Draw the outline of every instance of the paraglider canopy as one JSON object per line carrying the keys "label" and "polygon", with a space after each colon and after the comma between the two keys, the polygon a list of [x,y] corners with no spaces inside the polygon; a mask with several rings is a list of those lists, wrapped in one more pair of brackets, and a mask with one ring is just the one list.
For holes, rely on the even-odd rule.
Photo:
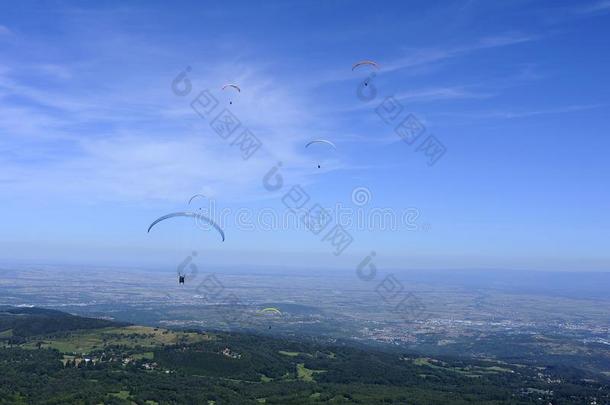
{"label": "paraglider canopy", "polygon": [[147,231],[149,233],[152,228],[158,223],[171,218],[180,217],[190,217],[204,222],[211,226],[219,233],[221,237],[223,242],[225,241],[225,235],[223,230],[213,221],[209,218],[201,214],[189,211],[184,211],[182,212],[170,213],[159,218],[154,221],[149,227]]}
{"label": "paraglider canopy", "polygon": [[[335,150],[337,150],[337,149],[336,145],[332,142],[328,140],[324,139],[316,139],[307,143],[305,146],[307,148],[314,144],[322,144],[327,145],[331,147]],[[319,163],[316,167],[321,168],[321,166]]]}
{"label": "paraglider canopy", "polygon": [[[361,60],[353,65],[352,67],[352,71],[362,66],[370,66],[376,68],[374,69],[379,69],[379,65],[374,61],[370,60]],[[370,77],[363,82],[364,86],[368,86],[369,81]],[[372,76],[373,78],[375,74],[373,72]]]}
{"label": "paraglider canopy", "polygon": [[259,313],[264,314],[275,314],[282,315],[281,311],[278,309],[274,307],[268,307],[270,308],[265,308],[259,311]]}
{"label": "paraglider canopy", "polygon": [[226,84],[222,86],[222,90],[224,90],[228,88],[232,88],[237,90],[238,92],[242,92],[241,91],[240,87],[235,84]]}
{"label": "paraglider canopy", "polygon": [[306,148],[313,144],[320,143],[329,145],[336,150],[338,150],[337,149],[336,145],[332,142],[328,140],[322,139],[316,139],[309,142],[305,145]]}
{"label": "paraglider canopy", "polygon": [[196,194],[194,195],[189,199],[188,204],[190,205],[193,200],[200,197],[203,198],[207,198],[202,194]]}
{"label": "paraglider canopy", "polygon": [[[231,89],[237,90],[240,94],[241,90],[240,87],[235,84],[230,84],[230,83],[222,86],[222,90]],[[229,104],[232,104],[232,100],[229,100]]]}
{"label": "paraglider canopy", "polygon": [[356,63],[352,66],[352,71],[361,66],[367,66],[365,65],[371,66],[377,69],[379,69],[379,65],[374,61],[370,60],[363,60]]}

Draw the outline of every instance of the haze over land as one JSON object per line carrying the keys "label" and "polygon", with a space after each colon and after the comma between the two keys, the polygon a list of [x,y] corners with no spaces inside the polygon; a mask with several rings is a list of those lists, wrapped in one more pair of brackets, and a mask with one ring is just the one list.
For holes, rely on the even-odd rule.
{"label": "haze over land", "polygon": [[[16,271],[12,280],[3,280],[0,289],[0,304],[57,308],[74,313],[146,325],[211,330],[236,330],[280,336],[319,337],[333,342],[337,339],[391,345],[427,353],[463,355],[465,350],[476,356],[527,359],[533,346],[548,338],[548,346],[542,345],[538,354],[584,368],[592,367],[598,373],[607,372],[610,364],[609,314],[610,300],[605,291],[610,276],[606,273],[589,273],[584,279],[581,273],[448,272],[394,273],[409,298],[404,306],[398,308],[384,291],[384,280],[375,283],[365,282],[346,272],[293,271],[289,276],[280,270],[228,269],[196,275],[184,285],[167,286],[175,279],[173,273],[111,268],[24,268]],[[282,316],[261,316],[259,310],[269,306],[281,309]],[[214,295],[205,286],[211,276],[219,287]],[[577,358],[561,357],[569,352]]]}

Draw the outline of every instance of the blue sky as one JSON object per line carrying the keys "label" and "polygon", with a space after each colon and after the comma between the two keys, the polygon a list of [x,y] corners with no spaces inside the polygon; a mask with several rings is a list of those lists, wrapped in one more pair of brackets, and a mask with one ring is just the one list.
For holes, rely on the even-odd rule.
{"label": "blue sky", "polygon": [[[399,269],[440,268],[490,268],[544,270],[606,270],[610,269],[609,138],[610,1],[518,2],[457,1],[427,2],[278,1],[255,6],[249,2],[130,2],[22,2],[0,5],[0,192],[3,207],[0,234],[0,261],[30,263],[54,262],[155,267],[167,265],[196,246],[209,264],[221,266],[270,265],[289,267],[352,268],[371,251],[376,251],[380,266]],[[347,229],[355,240],[341,256],[332,255],[330,246],[304,228],[237,227],[235,216],[243,209],[254,219],[272,211],[279,217],[287,211],[281,200],[293,185],[301,185],[315,202],[331,209],[339,204],[367,217],[374,210],[418,212],[415,229]],[[264,144],[248,161],[189,107],[190,100],[207,88]],[[412,114],[446,147],[446,154],[431,167],[425,155],[406,143],[374,111],[390,95]],[[230,213],[224,222],[227,242],[182,222],[167,224],[153,234],[145,234],[148,223],[162,214],[188,208],[187,199],[197,192],[210,197],[197,203]],[[371,58],[381,65],[371,83],[379,93],[373,101],[360,101],[355,92],[371,71],[366,68],[351,72],[353,62]],[[280,160],[285,188],[271,193],[262,186],[262,177]],[[181,98],[170,90],[173,79],[189,65],[193,93]],[[335,141],[338,152],[308,149],[303,145],[316,137]],[[362,207],[351,201],[354,188],[365,188],[369,202]],[[231,98],[219,88],[227,82],[238,83],[243,91]]]}

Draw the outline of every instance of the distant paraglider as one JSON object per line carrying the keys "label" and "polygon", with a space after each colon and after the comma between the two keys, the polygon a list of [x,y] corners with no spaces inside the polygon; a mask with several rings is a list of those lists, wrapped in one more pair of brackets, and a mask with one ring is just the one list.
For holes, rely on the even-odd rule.
{"label": "distant paraglider", "polygon": [[[353,65],[352,67],[352,71],[353,71],[363,66],[369,66],[374,68],[378,70],[379,69],[379,65],[374,61],[370,60],[361,60]],[[368,82],[371,77],[369,77],[363,82],[365,86],[368,86]],[[372,76],[373,78],[375,74],[373,72]]]}
{"label": "distant paraglider", "polygon": [[[336,145],[332,142],[328,140],[324,139],[316,139],[309,142],[304,146],[307,148],[308,148],[312,145],[317,144],[323,144],[327,145],[331,147],[335,150],[337,150],[337,149]],[[322,165],[318,164],[318,168],[321,168],[321,166]]]}
{"label": "distant paraglider", "polygon": [[[273,307],[268,307],[258,311],[258,314],[266,316],[282,316],[282,312],[277,308]],[[269,325],[268,327],[269,331],[271,329],[271,325]]]}
{"label": "distant paraglider", "polygon": [[[240,93],[241,91],[240,87],[235,84],[226,84],[222,86],[222,89],[223,91],[227,89],[233,89]],[[232,100],[229,100],[229,104],[232,104]]]}

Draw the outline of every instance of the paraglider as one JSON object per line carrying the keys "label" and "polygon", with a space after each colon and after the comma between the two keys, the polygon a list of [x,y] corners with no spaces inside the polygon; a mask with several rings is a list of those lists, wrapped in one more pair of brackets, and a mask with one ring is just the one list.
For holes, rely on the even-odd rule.
{"label": "paraglider", "polygon": [[[322,139],[316,139],[307,143],[305,146],[307,148],[314,144],[323,144],[327,145],[331,147],[335,150],[337,150],[337,149],[336,145],[332,142],[328,140]],[[321,168],[321,166],[322,165],[318,164],[318,168]]]}
{"label": "paraglider", "polygon": [[[268,307],[258,311],[259,314],[267,316],[282,316],[282,312],[277,308],[273,307]],[[271,325],[268,325],[268,329],[270,330],[271,329]]]}
{"label": "paraglider", "polygon": [[[227,89],[233,89],[240,93],[241,91],[240,87],[235,84],[230,84],[230,83],[222,86],[222,89],[223,91]],[[232,104],[232,100],[231,101],[230,99],[229,104]]]}
{"label": "paraglider", "polygon": [[[147,233],[150,233],[151,229],[157,224],[170,218],[183,217],[193,218],[197,221],[202,221],[216,230],[220,235],[223,242],[225,241],[225,232],[214,221],[200,213],[197,213],[189,211],[185,211],[181,212],[177,212],[168,214],[160,217],[153,221],[148,228]],[[192,263],[193,256],[197,256],[197,252],[195,251],[178,266],[178,280],[179,284],[184,284],[186,277],[183,270],[188,266],[196,275],[197,269],[194,263]]]}
{"label": "paraglider", "polygon": [[[352,66],[352,71],[363,66],[369,66],[374,68],[378,70],[379,69],[379,65],[374,61],[370,60],[363,60],[356,63]],[[363,82],[365,86],[368,86],[368,82],[371,77],[369,77]],[[372,77],[376,76],[373,72]]]}

